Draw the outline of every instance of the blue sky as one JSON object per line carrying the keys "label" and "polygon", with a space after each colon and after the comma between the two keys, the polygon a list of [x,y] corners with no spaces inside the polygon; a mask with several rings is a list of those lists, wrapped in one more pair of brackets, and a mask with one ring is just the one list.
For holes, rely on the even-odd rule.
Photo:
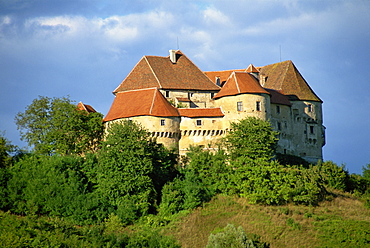
{"label": "blue sky", "polygon": [[58,0],[0,0],[0,129],[12,143],[21,146],[26,145],[19,140],[19,133],[14,122],[15,115],[23,110],[38,96],[58,97],[69,96],[73,100],[92,105],[99,112],[107,114],[114,97],[111,93],[126,76],[143,55],[168,56],[168,50],[180,48],[201,70],[220,70],[246,68],[250,63],[260,66],[291,59],[305,79],[324,102],[323,106],[327,143],[324,149],[324,160],[331,160],[339,164],[344,164],[350,173],[362,174],[362,167],[370,163],[370,14],[370,1],[364,0],[312,0],[308,1],[288,0],[279,1],[271,0],[254,1],[244,0],[225,1],[127,0],[123,1],[77,0],[72,1]]}

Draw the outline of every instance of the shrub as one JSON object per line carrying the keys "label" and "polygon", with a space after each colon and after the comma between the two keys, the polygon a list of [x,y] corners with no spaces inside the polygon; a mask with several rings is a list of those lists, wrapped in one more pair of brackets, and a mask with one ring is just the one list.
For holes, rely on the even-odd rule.
{"label": "shrub", "polygon": [[262,243],[258,241],[253,241],[247,237],[247,236],[243,228],[240,225],[237,229],[233,224],[228,224],[222,231],[215,234],[210,234],[206,248],[227,248],[231,247],[238,248],[258,248],[269,247],[269,245],[265,243]]}

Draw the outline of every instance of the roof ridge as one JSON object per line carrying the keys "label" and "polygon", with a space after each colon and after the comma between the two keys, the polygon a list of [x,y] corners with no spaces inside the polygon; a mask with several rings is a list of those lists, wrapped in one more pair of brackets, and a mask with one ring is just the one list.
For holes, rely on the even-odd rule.
{"label": "roof ridge", "polygon": [[149,67],[157,81],[159,86],[161,86],[158,88],[162,88],[162,86],[157,76],[152,67],[147,59],[147,56],[144,56],[145,60],[147,63]]}
{"label": "roof ridge", "polygon": [[152,111],[153,109],[156,96],[156,91],[158,90],[154,90],[153,92],[154,94],[152,100],[151,106],[149,112],[151,115],[152,113]]}
{"label": "roof ridge", "polygon": [[235,84],[237,88],[239,95],[241,93],[238,81],[236,75],[236,74],[234,71],[233,74],[232,74],[234,78],[235,82]]}

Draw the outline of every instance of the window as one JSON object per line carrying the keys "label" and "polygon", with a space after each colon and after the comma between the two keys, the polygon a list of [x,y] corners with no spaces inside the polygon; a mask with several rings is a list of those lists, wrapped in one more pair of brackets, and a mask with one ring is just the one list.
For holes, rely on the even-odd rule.
{"label": "window", "polygon": [[308,104],[307,107],[308,112],[312,112],[312,104]]}
{"label": "window", "polygon": [[160,121],[160,125],[163,126],[165,126],[165,119],[161,119]]}
{"label": "window", "polygon": [[280,130],[281,130],[281,123],[279,122],[277,122],[277,129]]}
{"label": "window", "polygon": [[276,113],[279,114],[280,114],[280,106],[278,104],[276,107]]}
{"label": "window", "polygon": [[310,134],[314,134],[314,126],[310,126]]}
{"label": "window", "polygon": [[165,97],[168,97],[166,98],[170,97],[170,92],[169,91],[165,91]]}
{"label": "window", "polygon": [[217,75],[216,80],[216,84],[217,86],[221,86],[220,76],[219,78]]}
{"label": "window", "polygon": [[196,120],[196,124],[197,126],[201,126],[202,124],[202,120]]}
{"label": "window", "polygon": [[241,102],[237,102],[237,111],[243,111],[243,102],[239,101]]}
{"label": "window", "polygon": [[214,93],[211,93],[210,96],[211,99],[213,99],[214,95]]}
{"label": "window", "polygon": [[261,104],[258,100],[256,103],[256,111],[261,111]]}

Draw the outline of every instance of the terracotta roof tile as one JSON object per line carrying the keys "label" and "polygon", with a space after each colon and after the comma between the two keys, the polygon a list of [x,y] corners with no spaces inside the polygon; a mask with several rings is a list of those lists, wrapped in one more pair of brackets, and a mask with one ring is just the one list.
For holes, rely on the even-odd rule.
{"label": "terracotta roof tile", "polygon": [[181,102],[190,102],[191,100],[187,98],[183,98],[177,97],[176,99]]}
{"label": "terracotta roof tile", "polygon": [[176,63],[172,63],[169,57],[151,56],[144,56],[122,82],[114,91],[114,93],[130,90],[148,88],[156,87],[160,89],[172,89],[197,90],[218,91],[220,88],[213,83],[197,66],[180,51],[176,51],[176,55],[177,59]]}
{"label": "terracotta roof tile", "polygon": [[299,72],[291,60],[285,61],[265,66],[260,68],[260,75],[267,77],[267,79],[263,87],[276,90],[283,90],[284,94],[290,97],[290,99],[309,100],[322,102],[320,98],[313,91]]}
{"label": "terracotta roof tile", "polygon": [[223,117],[224,115],[221,110],[220,108],[179,108],[178,110],[180,114],[180,116],[189,117]]}
{"label": "terracotta roof tile", "polygon": [[241,94],[246,93],[259,93],[270,94],[265,89],[261,87],[259,83],[254,76],[246,72],[236,72],[234,71],[227,80],[225,84],[222,88],[214,97],[216,99],[225,96],[229,96]]}
{"label": "terracotta roof tile", "polygon": [[93,113],[98,112],[90,105],[84,104],[81,102],[79,102],[77,106],[78,111],[79,110],[82,110],[87,112],[89,113]]}
{"label": "terracotta roof tile", "polygon": [[149,89],[136,90],[121,92],[117,93],[112,105],[108,113],[104,119],[105,122],[117,119],[138,116],[155,116],[164,117],[179,116],[177,109],[170,104],[159,91],[157,88],[151,88]]}
{"label": "terracotta roof tile", "polygon": [[236,71],[243,72],[247,70],[245,69],[237,69],[235,70],[214,71],[210,71],[204,72],[216,85],[216,77],[218,77],[220,78],[220,82],[226,82],[226,81],[234,71]]}

